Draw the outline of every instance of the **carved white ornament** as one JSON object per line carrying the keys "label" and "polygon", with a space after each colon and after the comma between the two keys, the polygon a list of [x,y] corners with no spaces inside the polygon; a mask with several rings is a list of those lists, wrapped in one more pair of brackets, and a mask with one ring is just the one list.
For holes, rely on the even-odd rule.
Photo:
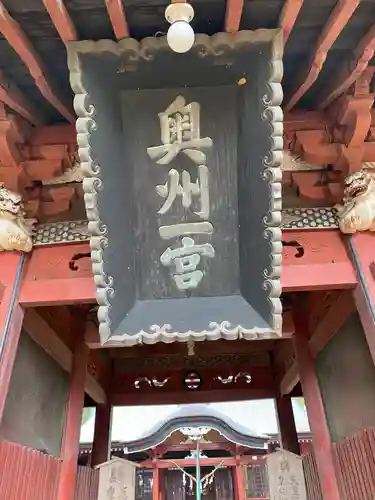
{"label": "carved white ornament", "polygon": [[201,256],[213,258],[215,254],[215,251],[212,245],[208,243],[202,244],[196,244],[192,238],[188,237],[184,237],[182,240],[182,247],[173,249],[169,247],[163,253],[160,258],[161,263],[165,266],[173,266],[175,271],[173,277],[177,287],[180,290],[193,289],[198,286],[203,277],[203,271],[196,269],[200,262]]}
{"label": "carved white ornament", "polygon": [[147,152],[150,158],[160,164],[168,164],[178,155],[180,151],[184,153],[198,165],[206,162],[206,155],[202,150],[212,147],[212,139],[208,137],[204,138],[200,138],[200,107],[199,103],[193,102],[187,105],[184,96],[178,96],[172,104],[163,112],[158,114],[160,122],[162,145],[147,148]]}
{"label": "carved white ornament", "polygon": [[201,439],[202,437],[212,430],[210,427],[184,427],[179,429],[181,433],[193,440]]}
{"label": "carved white ornament", "polygon": [[42,181],[42,185],[57,185],[70,183],[74,183],[74,182],[78,183],[82,182],[85,176],[83,170],[79,161],[78,161],[71,167],[66,170],[59,176],[49,180]]}
{"label": "carved white ornament", "polygon": [[343,205],[336,205],[335,208],[337,212],[339,220],[339,226],[341,231],[346,234],[353,234],[357,232],[368,231],[375,231],[375,178],[373,173],[363,169],[348,176],[345,181],[345,185]]}
{"label": "carved white ornament", "polygon": [[164,387],[165,384],[169,381],[169,377],[165,378],[165,379],[160,381],[154,377],[151,380],[147,377],[138,377],[134,382],[134,388],[139,389],[142,382],[147,384],[151,387]]}
{"label": "carved white ornament", "polygon": [[164,215],[170,211],[177,197],[181,197],[182,206],[186,209],[190,209],[193,201],[193,196],[201,198],[199,208],[193,213],[205,222],[183,222],[171,225],[159,226],[159,233],[162,239],[168,240],[177,237],[182,237],[181,242],[182,246],[177,248],[168,247],[159,258],[162,265],[172,268],[172,275],[176,285],[180,291],[197,288],[204,275],[203,271],[197,269],[202,256],[213,258],[215,254],[214,248],[210,243],[196,244],[190,235],[208,235],[213,233],[213,225],[207,221],[210,214],[209,191],[209,173],[206,164],[206,155],[204,150],[212,147],[212,138],[200,138],[200,105],[196,101],[187,105],[184,97],[178,96],[166,110],[158,115],[160,121],[162,145],[147,148],[148,156],[157,163],[165,165],[170,163],[181,152],[188,156],[198,167],[196,180],[192,182],[190,173],[186,170],[180,172],[174,168],[170,169],[168,173],[168,180],[163,184],[156,186],[156,190],[159,196],[166,200],[158,211],[158,215]]}
{"label": "carved white ornament", "polygon": [[178,171],[172,168],[168,173],[169,179],[164,185],[158,185],[156,188],[158,194],[162,197],[166,199],[163,205],[159,210],[158,213],[162,215],[169,211],[177,196],[181,196],[182,200],[182,204],[185,209],[190,208],[192,201],[192,196],[200,196],[200,211],[194,213],[203,219],[208,219],[209,215],[209,200],[208,177],[208,169],[206,165],[198,165],[198,177],[195,182],[191,182],[190,174],[185,170],[181,173],[181,184],[180,181],[180,175]]}
{"label": "carved white ornament", "polygon": [[30,252],[33,246],[32,239],[32,235],[34,231],[34,225],[37,223],[36,219],[25,219],[21,195],[4,188],[2,183],[0,183],[0,251],[11,251]]}

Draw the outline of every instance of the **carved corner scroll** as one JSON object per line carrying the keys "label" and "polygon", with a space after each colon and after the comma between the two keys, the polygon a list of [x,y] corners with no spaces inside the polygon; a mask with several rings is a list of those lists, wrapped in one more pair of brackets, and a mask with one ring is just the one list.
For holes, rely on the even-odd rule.
{"label": "carved corner scroll", "polygon": [[268,269],[264,270],[265,281],[263,286],[270,291],[269,298],[271,302],[273,311],[272,316],[273,329],[280,337],[282,333],[282,304],[280,299],[281,291],[282,237],[281,225],[282,221],[282,170],[284,149],[283,138],[283,113],[281,106],[283,95],[282,85],[283,69],[283,48],[282,39],[278,34],[274,40],[270,74],[267,84],[268,94],[264,95],[262,101],[264,106],[263,119],[269,122],[271,133],[271,153],[269,157],[265,157],[263,162],[264,168],[264,179],[269,181],[270,199],[269,215],[265,219],[266,228],[264,232],[264,237],[269,240],[272,247]]}
{"label": "carved corner scroll", "polygon": [[[94,278],[97,290],[99,329],[102,342],[133,344],[141,342],[153,343],[159,341],[226,338],[258,338],[280,336],[282,332],[282,322],[281,287],[280,280],[282,256],[281,211],[281,188],[283,153],[283,114],[281,109],[282,95],[281,81],[283,72],[282,59],[283,46],[280,30],[260,30],[253,32],[245,31],[234,34],[220,33],[210,37],[206,35],[197,35],[195,46],[191,52],[196,54],[198,58],[217,57],[217,64],[225,65],[235,49],[265,43],[272,46],[272,53],[268,73],[263,69],[260,85],[268,90],[261,98],[262,111],[261,116],[263,122],[267,123],[270,131],[269,147],[264,149],[262,179],[269,184],[269,208],[263,219],[263,237],[268,243],[270,249],[263,274],[262,293],[267,294],[270,313],[269,326],[263,325],[259,327],[251,328],[213,317],[206,327],[199,330],[177,331],[175,327],[168,324],[148,325],[148,331],[141,328],[137,334],[115,334],[111,318],[117,290],[113,272],[109,270],[108,262],[103,256],[110,243],[108,237],[108,227],[101,217],[99,208],[101,191],[104,187],[100,162],[92,152],[92,139],[103,124],[98,124],[96,102],[86,85],[85,70],[82,65],[82,55],[109,55],[114,59],[119,58],[118,74],[129,72],[130,76],[136,63],[146,64],[155,60],[158,52],[167,50],[166,37],[156,38],[147,38],[139,42],[133,39],[122,40],[117,43],[112,41],[84,42],[73,42],[68,45],[68,61],[71,85],[75,94],[74,107],[78,117],[76,124],[81,170],[84,177],[83,184],[84,197],[88,219],[88,232],[90,237],[91,255]],[[158,54],[158,58],[163,58],[164,54]]]}

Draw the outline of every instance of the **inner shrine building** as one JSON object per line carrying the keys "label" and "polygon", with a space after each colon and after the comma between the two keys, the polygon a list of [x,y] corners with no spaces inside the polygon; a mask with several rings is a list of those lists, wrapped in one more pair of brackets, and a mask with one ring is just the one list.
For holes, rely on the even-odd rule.
{"label": "inner shrine building", "polygon": [[[375,126],[374,95],[375,5],[373,0],[202,0],[186,1],[84,0],[0,0],[0,500],[163,500],[209,496],[218,500],[261,498],[272,500],[372,500],[375,495]],[[278,437],[251,433],[251,413],[246,430],[209,408],[212,402],[274,400],[278,421]],[[113,407],[143,406],[143,418],[156,427],[143,439],[110,445]],[[306,447],[297,433],[291,399],[303,397],[309,422],[311,446]],[[79,444],[82,415],[95,407],[95,438],[86,458]],[[156,422],[153,405],[179,405],[179,411],[164,422]]]}

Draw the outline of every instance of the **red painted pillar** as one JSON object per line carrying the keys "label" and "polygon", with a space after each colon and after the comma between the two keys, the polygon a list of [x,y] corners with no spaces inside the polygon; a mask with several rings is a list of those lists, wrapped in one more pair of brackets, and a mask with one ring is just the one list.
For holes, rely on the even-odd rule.
{"label": "red painted pillar", "polygon": [[246,491],[244,475],[243,467],[240,464],[240,457],[236,456],[236,465],[232,468],[232,472],[234,491],[234,500],[246,500]]}
{"label": "red painted pillar", "polygon": [[153,475],[153,500],[159,500],[160,498],[160,469],[157,468],[156,464],[154,464]]}
{"label": "red painted pillar", "polygon": [[294,346],[297,364],[299,372],[302,389],[305,400],[310,427],[312,435],[314,451],[324,500],[340,500],[339,490],[336,477],[332,445],[319,385],[316,373],[315,364],[309,349],[308,340],[309,335],[308,328],[308,313],[301,308],[295,316],[295,322],[296,332],[294,336]]}
{"label": "red painted pillar", "polygon": [[278,389],[277,391],[275,401],[276,411],[278,423],[281,447],[286,450],[295,454],[299,455],[300,451],[292,404],[292,400],[290,395],[282,395]]}
{"label": "red painted pillar", "polygon": [[22,327],[24,312],[18,302],[19,289],[20,289],[25,256],[14,252],[9,252],[0,254],[0,356],[0,423],[3,415],[10,382],[19,342],[20,335]]}
{"label": "red painted pillar", "polygon": [[166,476],[166,469],[159,469],[159,492],[160,490],[159,496],[159,500],[166,500],[165,478]]}
{"label": "red painted pillar", "polygon": [[110,459],[111,439],[112,406],[108,402],[102,405],[97,405],[96,409],[94,437],[91,459],[91,466],[94,467]]}
{"label": "red painted pillar", "polygon": [[66,414],[66,418],[62,446],[61,457],[62,461],[58,489],[57,500],[74,500],[78,458],[79,450],[79,441],[84,400],[85,390],[84,391],[87,369],[89,349],[85,343],[82,335],[77,341],[73,354],[72,369],[70,374],[69,393]]}

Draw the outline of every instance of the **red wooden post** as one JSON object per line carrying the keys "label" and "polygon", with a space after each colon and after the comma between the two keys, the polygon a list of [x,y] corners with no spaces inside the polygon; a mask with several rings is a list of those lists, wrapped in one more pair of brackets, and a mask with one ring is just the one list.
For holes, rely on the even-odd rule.
{"label": "red wooden post", "polygon": [[110,456],[111,442],[111,431],[112,409],[112,405],[108,402],[102,405],[97,405],[96,409],[94,437],[91,460],[91,466],[94,467],[109,460]]}
{"label": "red wooden post", "polygon": [[159,500],[166,500],[165,477],[166,479],[166,470],[160,469],[158,469],[159,473]]}
{"label": "red wooden post", "polygon": [[155,467],[153,470],[153,500],[159,500],[160,496],[160,472],[159,468]]}
{"label": "red wooden post", "polygon": [[58,489],[57,500],[74,500],[78,458],[79,450],[79,440],[85,391],[84,390],[87,370],[89,347],[84,343],[83,334],[77,341],[73,354],[72,369],[70,374],[69,393],[66,416],[61,455],[62,461]]}
{"label": "red wooden post", "polygon": [[294,346],[297,364],[299,372],[302,389],[305,400],[310,427],[312,434],[314,451],[324,500],[340,500],[340,496],[336,476],[332,445],[319,385],[315,368],[315,364],[310,351],[308,343],[308,315],[301,307],[295,317],[296,332],[294,336]]}
{"label": "red wooden post", "polygon": [[232,469],[234,489],[234,500],[246,500],[246,494],[245,483],[244,479],[243,468],[240,464],[240,458],[238,455],[236,458],[236,465]]}
{"label": "red wooden post", "polygon": [[275,400],[276,411],[278,422],[281,448],[296,454],[300,454],[300,449],[293,411],[291,395],[281,395],[280,391],[277,389]]}
{"label": "red wooden post", "polygon": [[0,307],[0,422],[2,420],[12,372],[16,356],[23,320],[24,312],[18,302],[18,298],[25,256],[17,253],[4,253],[0,255],[1,282],[0,285],[1,300]]}

